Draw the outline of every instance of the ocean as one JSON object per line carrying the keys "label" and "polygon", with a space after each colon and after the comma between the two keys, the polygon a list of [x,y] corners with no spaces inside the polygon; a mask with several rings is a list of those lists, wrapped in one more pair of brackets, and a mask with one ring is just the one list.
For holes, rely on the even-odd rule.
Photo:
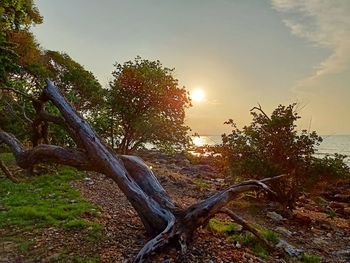
{"label": "ocean", "polygon": [[[332,156],[336,153],[342,154],[348,156],[345,161],[350,166],[350,135],[322,135],[323,142],[319,145],[317,149],[316,156],[322,157],[328,154]],[[205,135],[207,136],[192,137],[193,143],[198,146],[209,145],[215,145],[221,143],[221,135]]]}

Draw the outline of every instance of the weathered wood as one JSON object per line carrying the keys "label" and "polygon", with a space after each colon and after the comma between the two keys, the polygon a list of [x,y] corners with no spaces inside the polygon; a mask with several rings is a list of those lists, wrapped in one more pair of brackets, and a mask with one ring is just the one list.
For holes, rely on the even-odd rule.
{"label": "weathered wood", "polygon": [[75,131],[80,143],[83,147],[90,162],[100,169],[100,171],[114,180],[130,202],[139,215],[147,221],[147,225],[152,226],[153,230],[152,232],[161,232],[167,226],[173,215],[170,211],[163,208],[153,199],[142,190],[132,178],[118,157],[113,153],[108,148],[95,133],[89,124],[82,119],[82,118],[65,99],[58,89],[54,86],[52,82],[47,81],[47,85],[45,88],[41,97],[42,101],[49,100],[58,108],[69,127]]}

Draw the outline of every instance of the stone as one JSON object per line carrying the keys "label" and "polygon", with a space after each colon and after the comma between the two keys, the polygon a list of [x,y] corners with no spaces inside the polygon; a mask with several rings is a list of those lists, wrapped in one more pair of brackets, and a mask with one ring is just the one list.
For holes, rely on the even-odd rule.
{"label": "stone", "polygon": [[287,237],[289,237],[293,235],[293,233],[287,229],[283,227],[277,227],[276,226],[275,231]]}
{"label": "stone", "polygon": [[317,245],[324,246],[328,245],[328,242],[321,237],[317,237],[313,239],[312,242]]}
{"label": "stone", "polygon": [[94,184],[93,180],[91,178],[87,177],[85,177],[84,180],[85,183],[89,185],[90,185]]}
{"label": "stone", "polygon": [[268,212],[267,214],[267,218],[268,217],[274,220],[275,221],[280,221],[284,220],[283,216],[282,216],[279,214],[275,212]]}
{"label": "stone", "polygon": [[345,250],[340,250],[334,253],[335,255],[343,257],[346,257],[346,259],[350,259],[350,249],[343,249]]}
{"label": "stone", "polygon": [[299,249],[288,243],[287,241],[280,239],[278,244],[275,246],[278,248],[282,248],[289,256],[294,257],[299,257],[304,251],[301,249]]}

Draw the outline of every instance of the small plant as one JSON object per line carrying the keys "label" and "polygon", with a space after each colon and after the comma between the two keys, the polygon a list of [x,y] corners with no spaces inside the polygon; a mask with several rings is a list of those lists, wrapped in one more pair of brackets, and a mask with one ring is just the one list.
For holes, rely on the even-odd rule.
{"label": "small plant", "polygon": [[269,229],[261,229],[260,231],[264,238],[270,242],[275,245],[278,244],[279,240],[277,234],[271,230]]}
{"label": "small plant", "polygon": [[319,263],[321,262],[321,258],[318,256],[312,255],[305,253],[304,253],[301,259],[301,262],[308,263]]}
{"label": "small plant", "polygon": [[196,178],[195,180],[194,178],[194,182],[196,185],[197,186],[201,189],[207,189],[209,188],[209,184],[207,182],[200,178]]}
{"label": "small plant", "polygon": [[[262,258],[267,258],[269,254],[267,250],[263,246],[260,242],[252,233],[248,232],[243,232],[237,233],[238,226],[234,224],[229,222],[221,221],[217,219],[211,219],[209,222],[207,227],[211,230],[216,232],[225,234],[229,236],[229,240],[233,242],[233,241],[237,241],[244,246],[251,247],[256,255]],[[277,244],[279,240],[277,234],[271,230],[262,228],[261,227],[257,227],[258,230],[265,239],[274,244]]]}
{"label": "small plant", "polygon": [[267,258],[269,254],[267,250],[262,246],[257,238],[252,234],[248,232],[242,232],[242,233],[235,235],[231,236],[230,239],[232,241],[237,241],[244,246],[251,247],[254,253],[255,254],[260,257],[263,258]]}
{"label": "small plant", "polygon": [[329,218],[333,219],[337,216],[336,211],[331,208],[330,207],[327,211],[327,214]]}
{"label": "small plant", "polygon": [[235,233],[237,230],[237,225],[234,224],[229,222],[221,221],[217,219],[211,219],[208,224],[207,227],[211,230],[219,233],[223,233],[227,235],[231,235]]}

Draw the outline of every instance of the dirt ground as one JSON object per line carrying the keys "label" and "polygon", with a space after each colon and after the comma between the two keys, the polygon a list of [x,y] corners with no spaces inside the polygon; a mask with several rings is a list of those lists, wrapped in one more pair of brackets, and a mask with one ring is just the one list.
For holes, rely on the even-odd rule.
{"label": "dirt ground", "polygon": [[[0,258],[0,262],[130,262],[147,241],[144,229],[137,215],[115,183],[110,179],[98,174],[88,173],[84,179],[72,182],[81,192],[83,197],[99,206],[101,210],[100,222],[104,227],[102,239],[96,240],[90,240],[82,233],[78,231],[68,231],[58,228],[49,228],[38,231],[29,230],[19,234],[30,243],[31,249],[25,253],[21,253],[13,247],[13,242],[3,242],[1,251],[5,252]],[[293,218],[275,221],[266,215],[276,210],[274,205],[268,205],[251,197],[243,197],[231,204],[231,208],[243,218],[277,232],[284,230],[278,236],[296,247],[308,253],[322,257],[322,262],[349,262],[350,236],[350,219],[339,216],[332,218],[307,196],[302,197],[299,202]],[[186,255],[181,255],[174,248],[161,251],[152,257],[148,262],[192,262],[205,262],[209,263],[224,262],[298,262],[297,259],[272,255],[264,260],[256,256],[250,248],[242,246],[238,248],[222,234],[215,233],[205,228],[197,231]],[[217,190],[225,187],[225,181],[214,182],[208,177],[203,178],[193,177],[170,170],[161,163],[148,163],[153,169],[164,187],[178,205],[185,207],[209,195]],[[14,233],[18,230],[14,229],[0,229],[0,235]]]}

